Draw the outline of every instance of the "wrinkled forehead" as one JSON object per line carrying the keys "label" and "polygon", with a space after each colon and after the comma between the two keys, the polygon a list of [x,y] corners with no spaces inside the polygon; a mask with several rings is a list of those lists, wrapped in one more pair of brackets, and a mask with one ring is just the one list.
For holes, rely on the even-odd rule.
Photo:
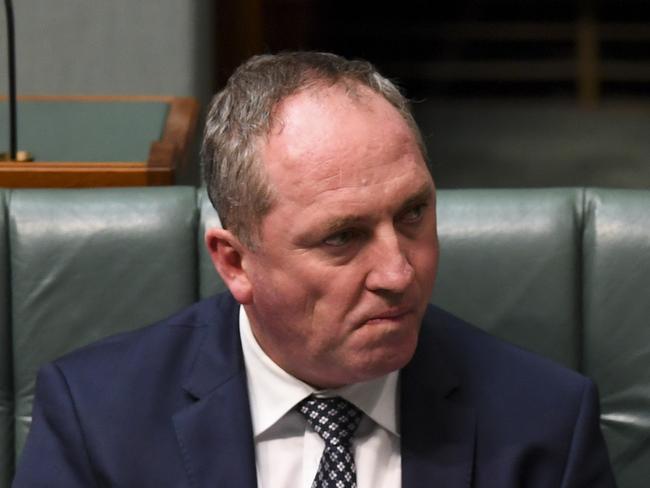
{"label": "wrinkled forehead", "polygon": [[315,186],[322,191],[348,184],[356,186],[373,183],[382,166],[393,165],[396,172],[406,170],[410,165],[425,167],[416,139],[406,121],[393,105],[369,88],[359,85],[353,93],[346,86],[337,84],[327,87],[318,87],[300,92],[286,98],[277,109],[274,126],[259,148],[271,184],[278,190],[294,192]]}
{"label": "wrinkled forehead", "polygon": [[332,103],[339,98],[343,101],[355,102],[362,106],[372,97],[378,97],[383,98],[383,96],[367,86],[358,81],[350,79],[329,80],[325,79],[314,79],[306,81],[295,90],[290,93],[286,94],[279,99],[270,107],[268,133],[269,136],[281,130],[285,122],[287,115],[287,107],[293,106],[294,102],[297,98],[308,97],[315,100],[321,100],[322,104]]}
{"label": "wrinkled forehead", "polygon": [[349,143],[350,137],[359,143],[371,144],[381,141],[391,133],[405,140],[416,140],[410,128],[398,110],[381,95],[369,88],[358,83],[352,85],[337,83],[330,85],[316,85],[299,91],[285,98],[274,107],[271,126],[262,145],[273,146],[284,145],[288,157],[292,157],[295,150],[302,150],[309,153],[328,146]]}

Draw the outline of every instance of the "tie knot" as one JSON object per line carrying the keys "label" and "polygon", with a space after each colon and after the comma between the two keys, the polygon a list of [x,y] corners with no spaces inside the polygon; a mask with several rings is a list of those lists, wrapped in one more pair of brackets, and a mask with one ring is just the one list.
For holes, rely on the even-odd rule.
{"label": "tie knot", "polygon": [[298,408],[314,431],[329,445],[345,444],[349,444],[350,440],[357,428],[361,419],[361,412],[352,404],[340,397],[321,398],[310,396],[298,404]]}

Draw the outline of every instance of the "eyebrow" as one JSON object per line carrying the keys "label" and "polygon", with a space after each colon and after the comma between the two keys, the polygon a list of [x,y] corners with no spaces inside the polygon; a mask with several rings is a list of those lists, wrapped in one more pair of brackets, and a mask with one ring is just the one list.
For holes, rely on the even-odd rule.
{"label": "eyebrow", "polygon": [[328,235],[333,234],[350,227],[355,227],[364,222],[366,220],[360,216],[350,215],[336,218],[326,223],[324,230],[324,234]]}
{"label": "eyebrow", "polygon": [[[331,221],[327,222],[324,231],[327,234],[332,234],[350,227],[354,227],[366,221],[365,217],[358,215],[348,215],[332,219]],[[425,181],[417,191],[408,198],[401,204],[397,213],[398,214],[413,206],[429,200],[433,194],[433,189],[430,183],[426,182]]]}
{"label": "eyebrow", "polygon": [[432,185],[428,182],[424,182],[421,186],[417,192],[416,192],[403,203],[400,208],[400,212],[414,205],[419,204],[428,200],[433,197],[433,190]]}

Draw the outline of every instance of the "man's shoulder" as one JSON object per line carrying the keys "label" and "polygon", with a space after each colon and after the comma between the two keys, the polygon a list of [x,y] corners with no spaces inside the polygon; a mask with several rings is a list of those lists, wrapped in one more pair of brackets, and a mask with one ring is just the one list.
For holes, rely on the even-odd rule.
{"label": "man's shoulder", "polygon": [[[438,417],[436,427],[454,432],[465,427],[466,441],[475,448],[475,465],[481,467],[477,472],[481,486],[543,486],[575,485],[567,480],[582,479],[580,486],[615,486],[608,465],[607,453],[599,426],[599,411],[597,390],[592,381],[562,365],[499,339],[436,307],[430,307],[425,316],[418,348],[411,367],[402,384],[402,391],[407,391],[409,405],[417,412],[417,405],[424,404],[427,409],[420,418]],[[518,473],[527,478],[512,479],[512,473]],[[421,439],[413,442],[427,443]]]}
{"label": "man's shoulder", "polygon": [[159,369],[169,363],[179,363],[184,356],[191,357],[205,339],[206,334],[210,331],[217,335],[229,335],[231,327],[236,325],[238,305],[229,294],[220,294],[197,302],[165,319],[135,330],[112,335],[68,353],[52,363],[65,373],[98,375],[104,371],[110,373],[123,368],[138,366],[153,370]]}
{"label": "man's shoulder", "polygon": [[[500,339],[435,306],[430,306],[423,323],[422,340],[420,346],[425,354],[434,354],[433,348],[443,355],[443,360],[469,391],[479,394],[489,389],[492,393],[503,390],[505,394],[524,397],[532,391],[545,390],[547,395],[580,394],[591,384],[590,380],[574,370],[528,350]],[[531,399],[537,395],[528,395]]]}
{"label": "man's shoulder", "polygon": [[[238,331],[238,305],[230,296],[217,296],[198,303],[160,322],[135,331],[112,336],[84,347],[42,367],[37,380],[31,431],[22,457],[29,459],[19,476],[24,480],[45,472],[49,477],[70,475],[65,469],[76,469],[90,459],[94,465],[86,473],[89,478],[102,479],[106,473],[121,486],[149,486],[146,481],[156,480],[151,486],[179,486],[187,476],[178,449],[177,415],[187,420],[196,410],[187,411],[199,396],[212,392],[243,370]],[[60,473],[51,473],[36,467],[43,457],[57,459],[59,464],[50,466],[51,470],[62,469]],[[145,452],[148,462],[134,468],[133,456]],[[69,482],[54,482],[51,486],[68,486]],[[33,485],[23,481],[20,486]]]}

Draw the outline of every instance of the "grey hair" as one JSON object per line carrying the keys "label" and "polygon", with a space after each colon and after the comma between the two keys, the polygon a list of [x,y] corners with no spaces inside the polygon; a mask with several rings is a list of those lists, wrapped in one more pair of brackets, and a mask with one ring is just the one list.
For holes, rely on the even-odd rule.
{"label": "grey hair", "polygon": [[229,230],[245,245],[252,249],[258,244],[261,221],[273,204],[273,192],[258,153],[258,143],[269,134],[273,124],[274,111],[280,102],[298,92],[321,84],[332,85],[343,83],[349,92],[354,94],[356,85],[366,86],[383,97],[396,108],[413,132],[425,160],[426,154],[420,131],[412,115],[408,101],[391,81],[384,77],[368,61],[350,60],[330,53],[308,52],[286,52],[274,55],[260,55],[252,57],[235,70],[224,88],[213,99],[208,113],[201,152],[204,178],[210,200],[218,213],[223,227]]}

